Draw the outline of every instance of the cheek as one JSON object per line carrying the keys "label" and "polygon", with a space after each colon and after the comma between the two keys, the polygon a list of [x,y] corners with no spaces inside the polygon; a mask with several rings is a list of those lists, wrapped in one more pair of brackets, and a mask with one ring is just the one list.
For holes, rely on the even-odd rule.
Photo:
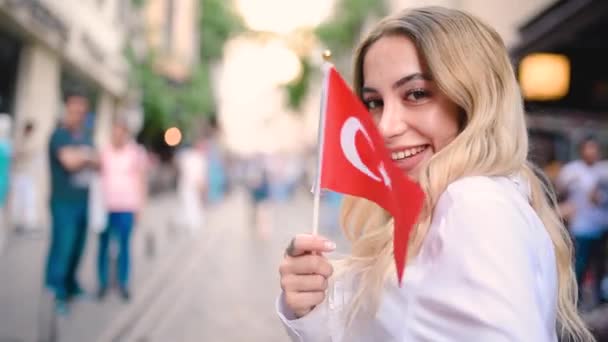
{"label": "cheek", "polygon": [[426,114],[426,119],[422,122],[420,127],[423,135],[430,141],[435,152],[439,151],[449,144],[459,133],[458,122],[456,118],[457,117],[440,110],[439,110]]}
{"label": "cheek", "polygon": [[452,124],[447,124],[443,130],[440,130],[441,134],[441,135],[436,138],[440,141],[437,142],[441,145],[441,148],[443,148],[452,142],[456,137],[459,133],[459,129],[457,121]]}

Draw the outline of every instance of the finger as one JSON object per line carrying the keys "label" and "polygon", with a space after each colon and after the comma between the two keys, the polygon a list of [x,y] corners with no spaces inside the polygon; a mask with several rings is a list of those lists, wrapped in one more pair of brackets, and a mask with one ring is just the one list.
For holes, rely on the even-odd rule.
{"label": "finger", "polygon": [[321,236],[315,235],[306,234],[298,235],[292,240],[288,249],[288,255],[294,257],[305,254],[313,252],[329,252],[334,251],[336,247],[335,243]]}
{"label": "finger", "polygon": [[328,280],[324,276],[318,275],[295,275],[291,274],[281,278],[281,287],[284,292],[317,292],[326,290],[328,285]]}
{"label": "finger", "polygon": [[327,278],[333,274],[333,268],[332,266],[325,257],[318,255],[311,254],[292,258],[293,257],[286,257],[280,268],[280,274],[284,276],[289,274],[302,275],[306,275],[317,274]]}
{"label": "finger", "polygon": [[289,292],[285,293],[285,303],[295,314],[300,316],[309,312],[313,307],[322,303],[325,298],[325,291],[319,291],[317,292]]}

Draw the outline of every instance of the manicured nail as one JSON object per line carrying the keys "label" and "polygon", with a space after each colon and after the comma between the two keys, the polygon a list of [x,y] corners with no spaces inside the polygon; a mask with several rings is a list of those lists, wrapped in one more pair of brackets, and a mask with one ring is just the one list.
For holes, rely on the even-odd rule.
{"label": "manicured nail", "polygon": [[334,250],[336,248],[336,244],[334,242],[330,241],[325,241],[324,244],[325,249],[330,250]]}

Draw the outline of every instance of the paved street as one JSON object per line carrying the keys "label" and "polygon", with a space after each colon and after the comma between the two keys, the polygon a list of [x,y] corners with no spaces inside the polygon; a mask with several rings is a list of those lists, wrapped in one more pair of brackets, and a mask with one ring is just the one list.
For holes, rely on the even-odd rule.
{"label": "paved street", "polygon": [[[309,194],[301,193],[289,203],[276,204],[273,209],[274,227],[268,238],[262,238],[254,232],[248,221],[250,214],[246,194],[237,190],[225,202],[210,209],[206,227],[194,234],[174,228],[170,221],[177,207],[174,196],[166,195],[151,201],[133,238],[134,271],[133,282],[133,299],[127,304],[122,303],[113,292],[102,304],[91,298],[83,298],[74,303],[71,314],[53,321],[51,317],[51,299],[41,291],[43,263],[47,249],[46,237],[36,239],[12,238],[0,261],[0,328],[0,342],[38,341],[38,337],[47,337],[54,331],[58,341],[74,342],[91,341],[286,341],[286,336],[274,312],[274,300],[279,291],[277,269],[283,249],[295,232],[309,232],[312,200]],[[90,234],[80,274],[83,285],[92,295],[96,287],[95,267],[96,237]],[[322,228],[321,232],[330,236],[329,228]]]}
{"label": "paved street", "polygon": [[[90,337],[101,334],[107,323],[120,311],[129,306],[121,302],[113,292],[102,304],[92,299],[96,288],[95,262],[97,247],[97,238],[95,234],[90,234],[87,241],[86,254],[82,261],[80,272],[81,285],[88,291],[87,295],[72,305],[72,313],[67,317],[52,321],[51,299],[47,292],[42,290],[43,267],[48,247],[48,235],[29,237],[12,236],[0,259],[0,336],[0,341],[34,341],[40,338],[45,339],[54,329],[59,341],[89,341]],[[145,212],[133,236],[133,264],[132,285],[137,297],[137,289],[143,287],[149,278],[156,272],[165,256],[169,255],[186,240],[187,235],[171,227],[170,214],[176,206],[174,196],[170,195],[162,195],[152,200]]]}
{"label": "paved street", "polygon": [[117,319],[100,341],[227,341],[258,341],[273,342],[286,341],[286,336],[274,310],[274,302],[279,290],[277,269],[284,248],[293,234],[308,231],[310,226],[311,198],[306,194],[300,194],[292,203],[276,204],[274,210],[274,229],[268,239],[262,239],[253,232],[247,221],[249,217],[244,193],[231,197],[228,203],[214,211],[209,220],[215,224],[209,227],[184,252],[183,261],[166,276],[172,280],[160,295],[145,299],[146,310],[133,312]]}

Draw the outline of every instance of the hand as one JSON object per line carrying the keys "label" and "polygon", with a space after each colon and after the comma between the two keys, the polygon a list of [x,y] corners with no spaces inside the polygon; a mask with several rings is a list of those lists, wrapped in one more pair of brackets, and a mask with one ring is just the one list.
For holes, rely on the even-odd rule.
{"label": "hand", "polygon": [[576,209],[572,202],[569,201],[565,201],[558,204],[559,211],[563,219],[568,220],[570,220],[574,215],[576,211]]}
{"label": "hand", "polygon": [[85,155],[89,166],[95,168],[99,168],[101,162],[100,157],[96,150],[95,150],[91,148],[86,148],[85,151]]}
{"label": "hand", "polygon": [[298,318],[303,316],[310,312],[315,306],[323,302],[325,298],[325,292],[328,286],[328,278],[333,274],[333,268],[325,257],[320,253],[333,251],[336,248],[334,243],[320,236],[304,234],[295,237],[287,248],[285,256],[279,268],[281,285],[284,295],[286,305]]}

